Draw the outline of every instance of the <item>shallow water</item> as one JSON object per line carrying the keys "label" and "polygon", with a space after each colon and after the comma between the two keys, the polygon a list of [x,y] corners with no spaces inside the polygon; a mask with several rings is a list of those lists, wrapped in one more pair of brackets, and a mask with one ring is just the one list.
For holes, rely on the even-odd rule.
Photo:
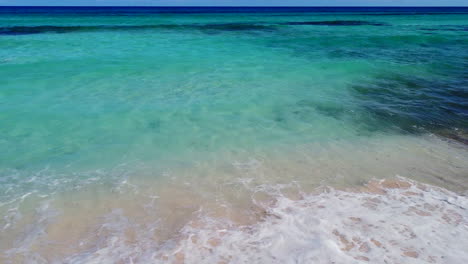
{"label": "shallow water", "polygon": [[[468,215],[465,196],[468,189],[467,117],[468,113],[468,9],[295,10],[291,9],[216,11],[138,9],[0,9],[0,216],[0,260],[7,263],[115,263],[182,262],[285,263],[289,262],[346,263],[364,262],[465,263],[467,258],[461,251],[466,244]],[[375,194],[359,189],[374,179],[396,179],[416,185],[424,183],[444,188],[416,189],[417,199],[407,198],[400,189]],[[378,238],[386,247],[385,254],[368,239],[380,233],[361,224],[358,242],[352,242],[352,227],[346,217],[357,217],[396,236]],[[376,196],[385,202],[369,212],[359,202]],[[427,205],[441,209],[424,216],[413,210]],[[395,234],[398,225],[407,225],[415,235]],[[326,214],[316,208],[317,199],[329,205]],[[391,224],[379,222],[380,217],[387,217],[398,214]],[[417,224],[422,216],[428,229],[419,232]],[[335,191],[322,193],[323,186],[331,186]],[[192,242],[192,234],[202,238],[197,242]],[[360,251],[365,236],[367,246]]]}

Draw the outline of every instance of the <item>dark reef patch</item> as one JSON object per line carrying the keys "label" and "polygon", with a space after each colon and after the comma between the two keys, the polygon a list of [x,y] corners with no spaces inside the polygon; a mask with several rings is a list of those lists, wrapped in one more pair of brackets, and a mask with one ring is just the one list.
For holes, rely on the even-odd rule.
{"label": "dark reef patch", "polygon": [[63,26],[48,25],[34,26],[18,26],[0,27],[0,35],[23,35],[47,33],[54,33],[58,34],[80,32],[107,31],[127,31],[150,30],[172,30],[176,31],[191,30],[197,30],[207,32],[209,33],[217,31],[221,32],[226,31],[272,31],[276,30],[278,25],[306,25],[329,26],[383,26],[388,24],[378,22],[362,21],[344,21],[338,20],[336,21],[315,21],[295,22],[273,23],[263,23],[259,22],[253,23],[218,23],[196,24],[168,24],[146,25],[108,25],[86,26],[77,25]]}
{"label": "dark reef patch", "polygon": [[276,29],[274,28],[276,27],[270,26],[257,24],[243,23],[227,23],[223,24],[206,24],[193,27],[196,29],[212,30],[231,31],[237,31],[256,30],[267,30],[267,31]]}
{"label": "dark reef patch", "polygon": [[76,31],[86,27],[78,26],[14,26],[12,27],[1,27],[0,30],[0,35],[26,35],[30,34],[51,33],[64,33]]}
{"label": "dark reef patch", "polygon": [[446,31],[463,32],[467,32],[468,30],[468,25],[439,25],[436,27],[426,27],[420,28],[420,30],[425,31]]}
{"label": "dark reef patch", "polygon": [[333,21],[314,21],[294,22],[286,22],[281,24],[286,25],[307,25],[326,26],[383,26],[388,25],[385,23],[368,21],[352,20],[335,20]]}
{"label": "dark reef patch", "polygon": [[465,78],[461,77],[449,80],[440,78],[427,79],[416,76],[401,75],[395,75],[381,76],[372,82],[365,82],[352,85],[351,88],[355,99],[364,112],[371,113],[372,122],[378,122],[380,127],[387,128],[396,128],[403,131],[412,133],[422,131],[429,131],[435,133],[445,130],[444,134],[450,134],[445,131],[458,130],[468,131],[468,84]]}
{"label": "dark reef patch", "polygon": [[220,24],[215,23],[211,24],[171,24],[149,25],[111,25],[89,26],[53,26],[49,25],[39,26],[22,26],[0,27],[0,35],[23,35],[47,33],[54,33],[61,34],[65,33],[82,32],[105,31],[127,31],[150,30],[189,30],[212,31],[271,31],[275,29],[273,26],[247,23],[222,23]]}

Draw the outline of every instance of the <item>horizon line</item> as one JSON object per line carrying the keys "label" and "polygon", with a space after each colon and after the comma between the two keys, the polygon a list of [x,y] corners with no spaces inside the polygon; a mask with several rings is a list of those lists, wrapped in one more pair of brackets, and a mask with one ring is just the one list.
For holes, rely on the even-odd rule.
{"label": "horizon line", "polygon": [[310,6],[290,5],[292,6],[282,5],[269,6],[263,5],[256,6],[234,5],[176,5],[172,6],[166,5],[129,5],[0,5],[0,7],[147,7],[165,8],[172,7],[219,7],[250,8],[254,8],[258,7],[263,8],[283,8],[287,7],[296,8],[390,8],[426,8],[451,7],[468,8],[468,5],[464,6],[452,5],[438,6],[434,5],[430,5],[422,6],[424,5],[410,6],[376,6],[378,5],[364,6],[353,5],[345,6],[327,6],[323,5],[317,6]]}

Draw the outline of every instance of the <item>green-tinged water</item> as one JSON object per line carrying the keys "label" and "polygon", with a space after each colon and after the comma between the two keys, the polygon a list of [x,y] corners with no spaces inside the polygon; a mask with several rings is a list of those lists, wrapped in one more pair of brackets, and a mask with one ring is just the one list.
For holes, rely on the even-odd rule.
{"label": "green-tinged water", "polygon": [[[138,16],[74,16],[2,15],[1,28],[50,26],[77,29],[61,31],[47,30],[31,34],[0,34],[1,169],[28,169],[77,163],[94,167],[115,165],[127,159],[152,160],[189,151],[199,152],[252,147],[279,142],[298,142],[365,136],[375,133],[403,133],[426,129],[465,129],[467,124],[467,15],[397,16],[375,16],[327,14],[223,14],[161,15],[154,14]],[[287,25],[293,22],[331,21],[335,20],[380,23],[376,25]]]}
{"label": "green-tinged water", "polygon": [[85,14],[25,14],[0,13],[0,205],[7,211],[9,202],[31,192],[43,195],[78,188],[94,182],[116,182],[127,178],[129,172],[145,167],[154,167],[154,181],[170,167],[189,167],[205,158],[224,153],[247,156],[251,153],[279,152],[308,144],[335,146],[402,136],[423,136],[430,134],[465,143],[468,126],[468,14],[427,14],[299,13],[277,12],[273,13],[197,14],[169,14],[147,13],[122,15],[105,13]]}

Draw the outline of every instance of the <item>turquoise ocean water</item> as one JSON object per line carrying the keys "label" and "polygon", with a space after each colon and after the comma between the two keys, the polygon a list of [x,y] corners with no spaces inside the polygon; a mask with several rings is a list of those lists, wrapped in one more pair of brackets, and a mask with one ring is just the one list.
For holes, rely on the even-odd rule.
{"label": "turquoise ocean water", "polygon": [[[33,261],[30,252],[40,252],[38,248],[13,253],[4,248],[18,248],[18,237],[27,231],[20,223],[8,233],[13,222],[25,220],[24,225],[43,223],[28,214],[41,207],[35,203],[73,192],[87,191],[100,184],[109,190],[139,175],[144,175],[143,185],[159,184],[168,172],[180,169],[186,173],[220,159],[229,164],[237,162],[229,157],[248,160],[273,159],[269,155],[286,156],[311,143],[325,153],[331,149],[342,154],[325,154],[320,158],[335,164],[346,161],[345,156],[353,156],[367,142],[378,142],[368,156],[379,156],[381,143],[388,147],[425,146],[423,138],[430,137],[459,154],[443,154],[449,158],[458,159],[456,169],[443,162],[429,172],[464,191],[467,187],[466,152],[468,121],[468,8],[429,9],[254,9],[216,9],[80,8],[0,8],[0,203],[4,230],[10,239],[1,239],[6,259],[15,263],[14,255]],[[42,253],[41,258],[34,254],[36,262],[93,263],[89,258],[62,259]],[[339,174],[346,178],[348,169],[366,174],[373,161],[356,159]],[[397,174],[372,172],[372,177],[381,178]],[[454,172],[458,181],[448,179],[445,171]],[[414,170],[424,170],[428,167],[414,163]]]}

